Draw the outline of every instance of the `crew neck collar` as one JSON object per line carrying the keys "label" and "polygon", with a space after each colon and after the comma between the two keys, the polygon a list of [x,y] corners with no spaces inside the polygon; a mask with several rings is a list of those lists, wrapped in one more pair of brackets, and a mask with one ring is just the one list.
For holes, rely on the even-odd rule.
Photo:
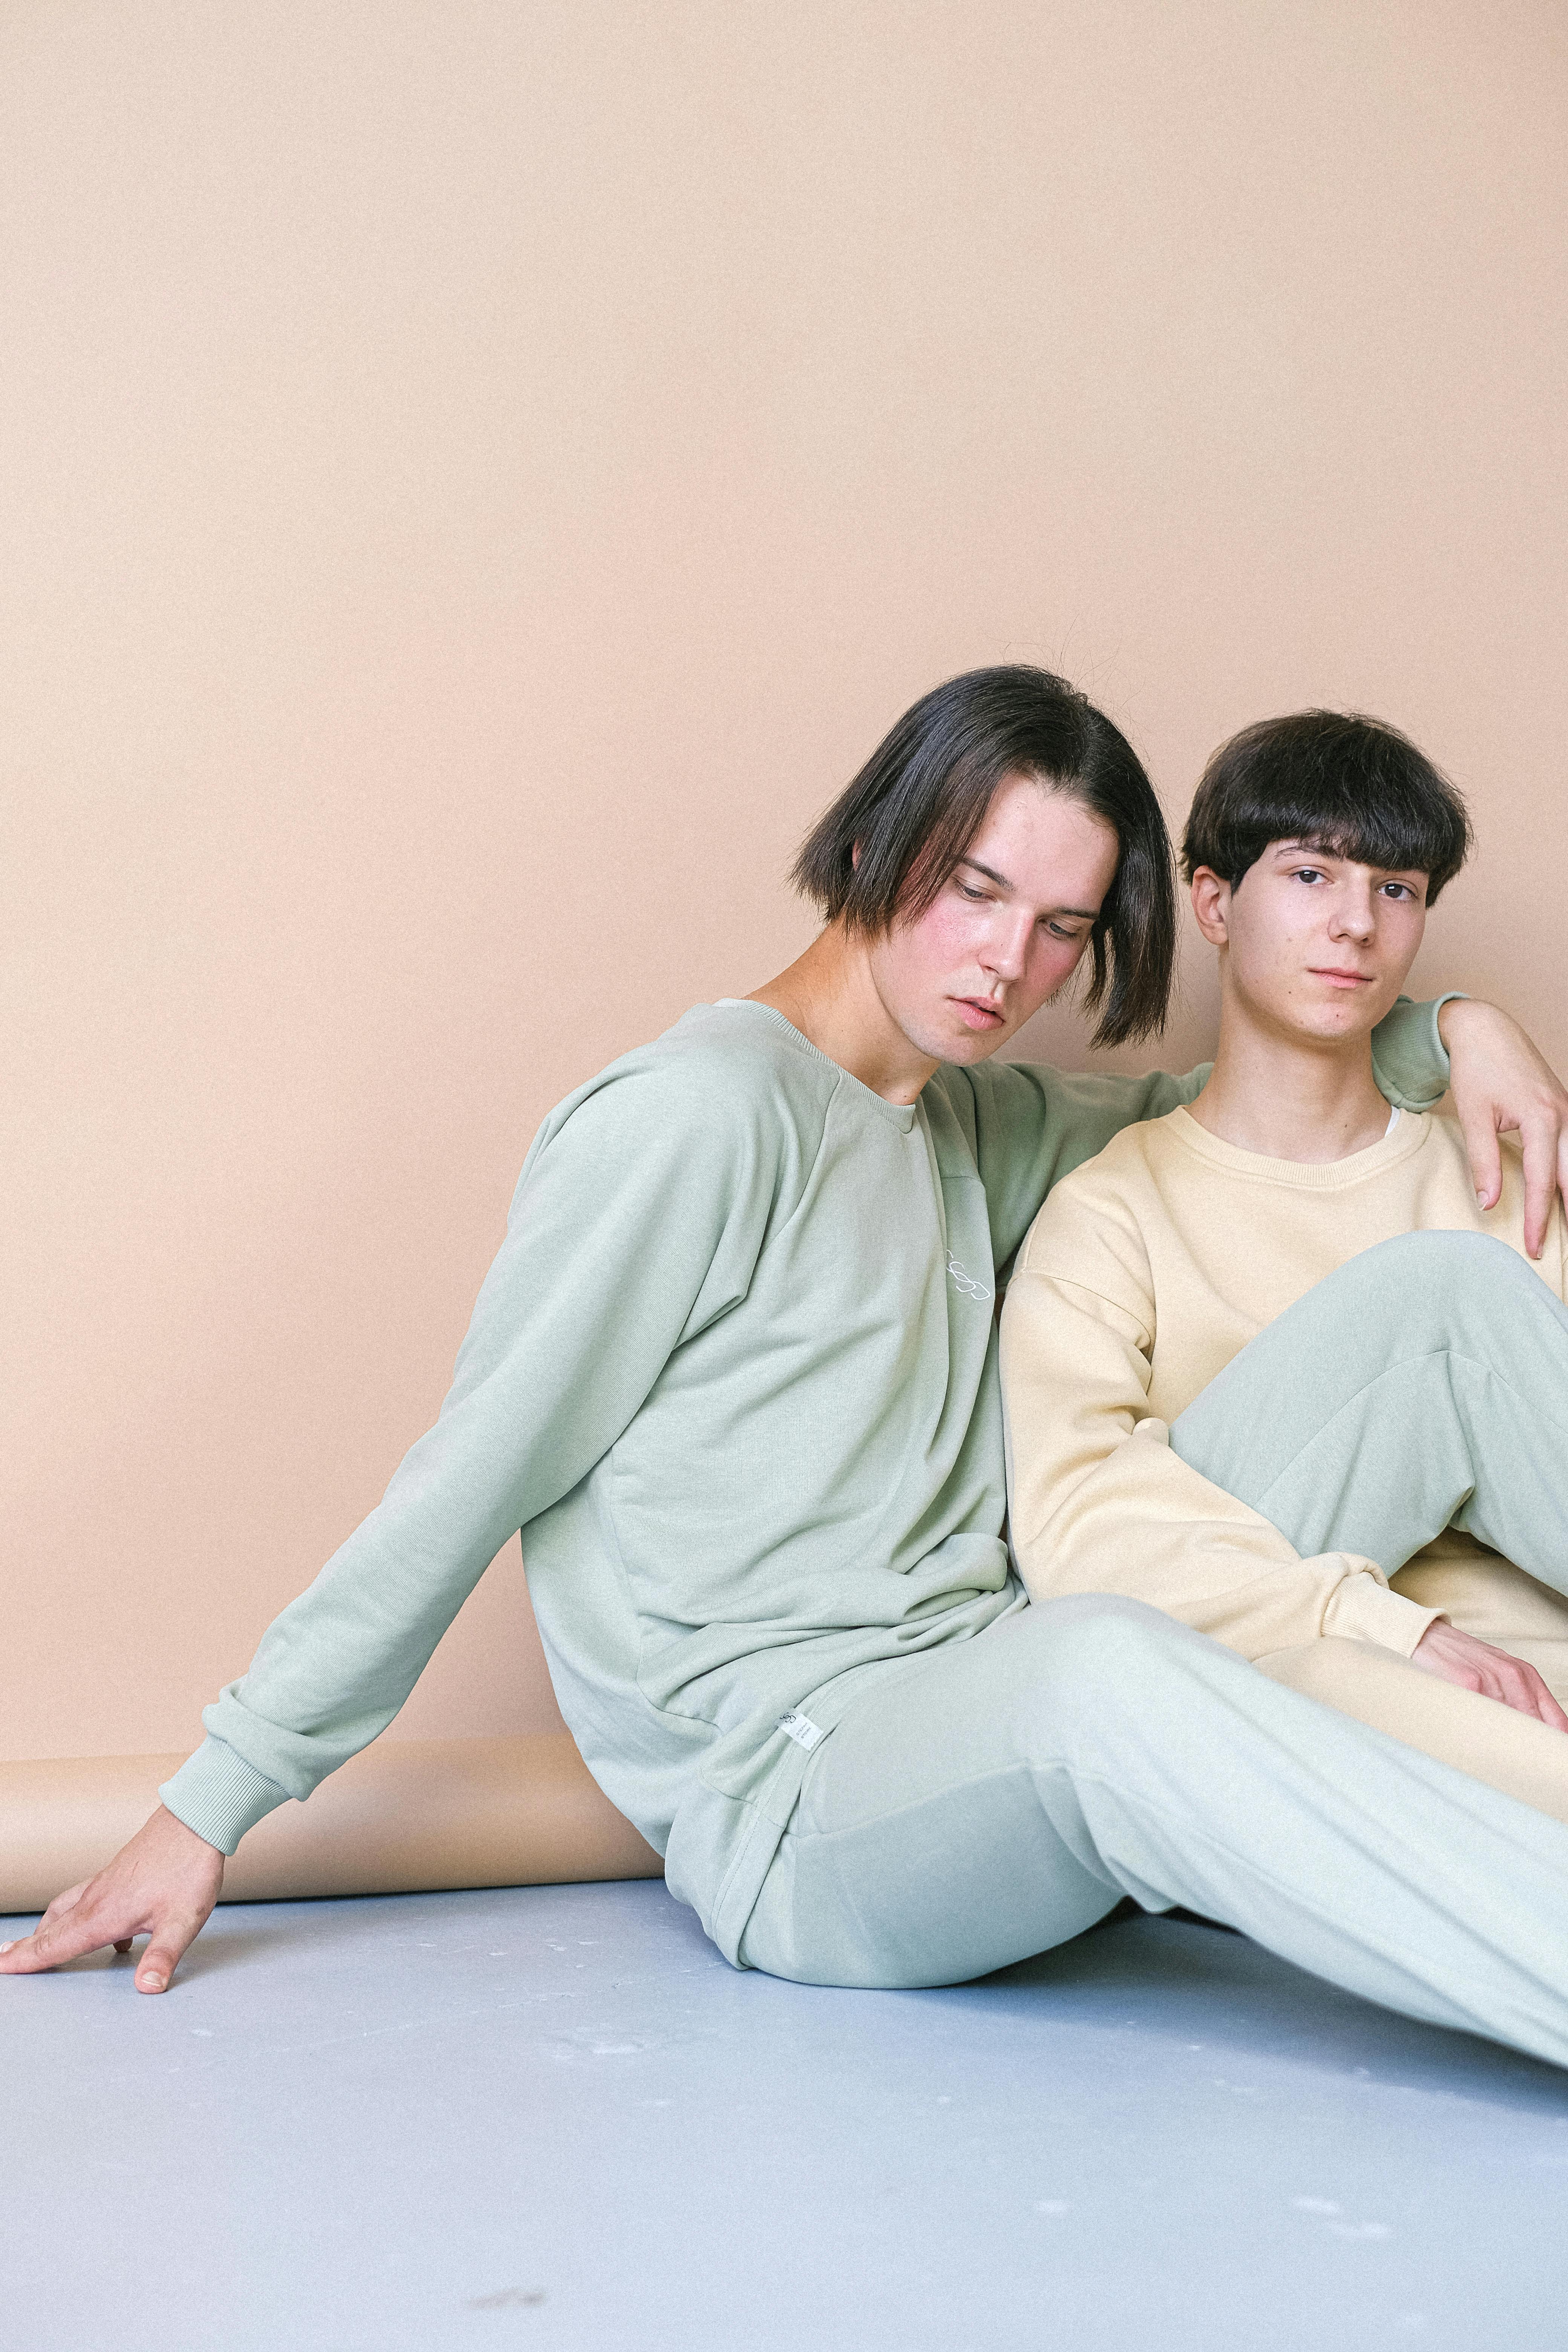
{"label": "crew neck collar", "polygon": [[785,1040],[829,1071],[869,1108],[906,1133],[914,1127],[920,1101],[906,1105],[894,1104],[865,1085],[847,1069],[818,1048],[798,1028],[775,1008],[753,1000],[728,997],[716,1000],[716,1008],[760,1017],[784,1034]]}
{"label": "crew neck collar", "polygon": [[1426,1114],[1405,1111],[1375,1143],[1335,1161],[1303,1162],[1250,1152],[1215,1135],[1194,1118],[1184,1106],[1169,1113],[1164,1123],[1187,1149],[1214,1166],[1238,1176],[1304,1191],[1337,1192],[1397,1166],[1423,1147],[1431,1123]]}

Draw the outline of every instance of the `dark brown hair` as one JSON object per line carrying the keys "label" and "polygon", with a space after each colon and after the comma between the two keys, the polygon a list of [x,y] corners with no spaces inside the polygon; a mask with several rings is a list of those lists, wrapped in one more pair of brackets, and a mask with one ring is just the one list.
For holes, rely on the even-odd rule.
{"label": "dark brown hair", "polygon": [[1473,841],[1469,819],[1461,794],[1411,740],[1393,727],[1358,714],[1315,709],[1257,723],[1231,738],[1209,759],[1193,803],[1183,845],[1183,868],[1188,879],[1205,866],[1234,887],[1273,841],[1293,842],[1386,871],[1425,873],[1429,906],[1462,866]]}
{"label": "dark brown hair", "polygon": [[931,905],[980,827],[999,786],[1019,774],[1069,795],[1112,827],[1121,847],[1117,871],[1090,935],[1087,1007],[1102,1009],[1093,1043],[1110,1046],[1162,1028],[1171,987],[1176,937],[1172,849],[1159,805],[1142,766],[1120,730],[1068,682],[1033,666],[1011,665],[970,672],[932,689],[906,712],[803,843],[791,877],[830,920],[875,935],[920,916]]}

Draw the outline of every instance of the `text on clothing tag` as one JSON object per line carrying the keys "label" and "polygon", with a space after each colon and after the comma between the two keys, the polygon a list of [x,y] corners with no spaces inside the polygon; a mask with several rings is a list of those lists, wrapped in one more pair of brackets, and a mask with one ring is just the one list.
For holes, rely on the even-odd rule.
{"label": "text on clothing tag", "polygon": [[823,1728],[797,1711],[792,1710],[777,1718],[777,1727],[804,1749],[809,1752],[818,1745],[826,1735]]}

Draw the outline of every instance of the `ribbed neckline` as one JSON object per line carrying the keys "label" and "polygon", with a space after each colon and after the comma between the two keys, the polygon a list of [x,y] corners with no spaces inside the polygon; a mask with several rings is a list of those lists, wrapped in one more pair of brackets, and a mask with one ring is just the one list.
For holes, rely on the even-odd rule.
{"label": "ribbed neckline", "polygon": [[1233,1175],[1305,1192],[1337,1192],[1382,1175],[1411,1157],[1425,1145],[1431,1125],[1428,1115],[1405,1111],[1391,1132],[1371,1146],[1339,1160],[1323,1163],[1299,1162],[1250,1152],[1213,1135],[1183,1107],[1176,1108],[1163,1121],[1179,1141],[1198,1157]]}
{"label": "ribbed neckline", "polygon": [[784,1038],[827,1070],[866,1105],[906,1134],[913,1129],[919,1106],[918,1102],[908,1105],[893,1104],[875,1092],[831,1057],[823,1053],[778,1010],[753,1000],[722,998],[715,1001],[715,1007],[760,1016],[784,1033]]}

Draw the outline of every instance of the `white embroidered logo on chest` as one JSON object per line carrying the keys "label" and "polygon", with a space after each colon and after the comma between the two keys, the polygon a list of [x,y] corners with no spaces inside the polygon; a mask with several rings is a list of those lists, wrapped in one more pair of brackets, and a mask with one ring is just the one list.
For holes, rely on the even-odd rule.
{"label": "white embroidered logo on chest", "polygon": [[947,1270],[951,1279],[963,1295],[978,1301],[989,1301],[994,1294],[990,1288],[971,1276],[955,1258],[950,1255],[947,1264]]}

